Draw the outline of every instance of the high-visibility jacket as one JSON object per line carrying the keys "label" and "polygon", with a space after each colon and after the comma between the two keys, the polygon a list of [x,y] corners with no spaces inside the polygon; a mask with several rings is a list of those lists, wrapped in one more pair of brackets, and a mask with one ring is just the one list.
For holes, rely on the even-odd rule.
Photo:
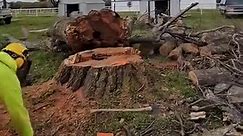
{"label": "high-visibility jacket", "polygon": [[15,60],[5,52],[0,52],[0,103],[4,104],[10,116],[12,125],[16,130],[20,136],[33,136],[33,131],[30,120],[28,112],[24,105],[22,97],[22,95],[20,83],[16,75],[17,66]]}

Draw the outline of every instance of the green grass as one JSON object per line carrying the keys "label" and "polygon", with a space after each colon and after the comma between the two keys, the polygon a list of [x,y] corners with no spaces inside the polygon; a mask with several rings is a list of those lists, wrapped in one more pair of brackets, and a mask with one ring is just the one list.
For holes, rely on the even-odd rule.
{"label": "green grass", "polygon": [[[153,128],[149,134],[154,136],[167,135],[180,135],[176,132],[174,131],[179,129],[179,125],[176,123],[171,121],[174,119],[171,117],[165,117],[167,118],[161,117],[157,117],[153,116],[149,113],[143,112],[138,113],[132,112],[119,112],[117,113],[107,113],[103,114],[103,113],[98,114],[93,117],[93,120],[91,120],[88,128],[87,129],[87,135],[93,135],[97,133],[98,132],[109,132],[116,133],[120,130],[124,130],[124,126],[131,134],[132,135],[139,135],[143,133],[152,124],[152,128]],[[123,122],[120,121],[123,120]]]}
{"label": "green grass", "polygon": [[[52,17],[50,16],[46,17],[28,16],[23,16],[19,17],[13,18],[13,20],[11,24],[7,25],[0,25],[0,35],[3,34],[8,34],[17,38],[19,38],[23,37],[22,31],[21,28],[22,26],[25,27],[30,30],[43,29],[50,27],[55,21],[56,17]],[[45,37],[43,37],[43,33],[30,33],[29,38],[30,41],[38,41]]]}
{"label": "green grass", "polygon": [[165,79],[167,87],[173,92],[177,92],[182,93],[180,94],[186,98],[193,97],[195,97],[197,94],[197,92],[192,88],[191,84],[187,78],[186,79],[187,75],[186,74],[178,71],[167,71],[166,74]]}
{"label": "green grass", "polygon": [[63,54],[59,53],[50,52],[46,51],[37,51],[39,52],[34,52],[31,54],[31,58],[33,61],[30,73],[35,82],[43,82],[52,78],[53,76],[57,71],[59,66],[64,58]]}
{"label": "green grass", "polygon": [[224,25],[234,25],[237,27],[242,29],[243,27],[243,18],[242,16],[232,17],[228,19],[227,19],[216,10],[203,10],[202,15],[201,12],[198,10],[192,10],[192,11],[187,13],[186,15],[188,15],[184,20],[187,25],[192,27],[192,28],[196,30],[200,30],[209,29],[217,27]]}

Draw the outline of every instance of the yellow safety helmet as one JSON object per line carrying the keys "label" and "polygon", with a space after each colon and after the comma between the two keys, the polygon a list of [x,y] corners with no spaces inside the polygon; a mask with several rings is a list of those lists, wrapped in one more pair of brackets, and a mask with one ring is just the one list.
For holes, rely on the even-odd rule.
{"label": "yellow safety helmet", "polygon": [[27,58],[28,50],[23,44],[19,43],[11,43],[9,44],[3,49],[2,50],[8,53],[11,57],[15,59],[17,66],[17,68],[21,68],[26,60]]}

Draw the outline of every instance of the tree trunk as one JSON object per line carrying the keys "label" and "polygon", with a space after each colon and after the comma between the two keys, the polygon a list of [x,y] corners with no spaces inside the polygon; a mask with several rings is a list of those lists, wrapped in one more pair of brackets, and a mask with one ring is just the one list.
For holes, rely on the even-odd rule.
{"label": "tree trunk", "polygon": [[57,22],[52,31],[53,42],[60,41],[65,42],[68,46],[73,52],[77,52],[89,49],[97,48],[102,47],[114,47],[123,46],[127,44],[127,39],[130,35],[129,20],[128,22],[120,17],[117,13],[112,11],[108,9],[103,9],[99,11],[93,10],[88,13],[88,15],[84,15],[76,18],[72,20],[63,19],[58,22]]}
{"label": "tree trunk", "polygon": [[143,61],[139,55],[138,51],[130,47],[119,47],[115,48],[99,48],[78,53],[69,57],[68,59],[65,59],[58,72],[54,79],[59,83],[74,91],[81,89],[83,90],[86,96],[95,96],[95,98],[104,96],[106,92],[107,93],[111,93],[113,92],[117,94],[120,90],[138,89],[142,85],[146,84],[144,73],[145,68],[143,64]]}
{"label": "tree trunk", "polygon": [[176,48],[169,53],[168,58],[172,59],[173,60],[178,60],[178,58],[182,57],[182,46],[181,48],[180,46]]}
{"label": "tree trunk", "polygon": [[167,57],[174,48],[176,48],[177,44],[175,40],[170,40],[166,42],[159,48],[160,55]]}
{"label": "tree trunk", "polygon": [[214,68],[209,69],[203,70],[205,69],[199,70],[194,70],[189,72],[189,78],[193,83],[194,84],[198,86],[212,86],[217,84],[220,83],[230,82],[233,78],[233,77],[230,72],[224,69],[221,69],[216,67]]}

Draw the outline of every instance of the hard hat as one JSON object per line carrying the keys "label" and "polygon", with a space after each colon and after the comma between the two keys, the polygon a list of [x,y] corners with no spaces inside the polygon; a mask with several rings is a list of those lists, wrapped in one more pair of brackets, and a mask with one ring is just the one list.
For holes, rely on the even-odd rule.
{"label": "hard hat", "polygon": [[9,44],[2,50],[8,53],[12,58],[14,58],[17,64],[17,67],[20,68],[21,68],[25,61],[26,61],[27,53],[28,50],[23,44],[19,43],[11,43]]}

